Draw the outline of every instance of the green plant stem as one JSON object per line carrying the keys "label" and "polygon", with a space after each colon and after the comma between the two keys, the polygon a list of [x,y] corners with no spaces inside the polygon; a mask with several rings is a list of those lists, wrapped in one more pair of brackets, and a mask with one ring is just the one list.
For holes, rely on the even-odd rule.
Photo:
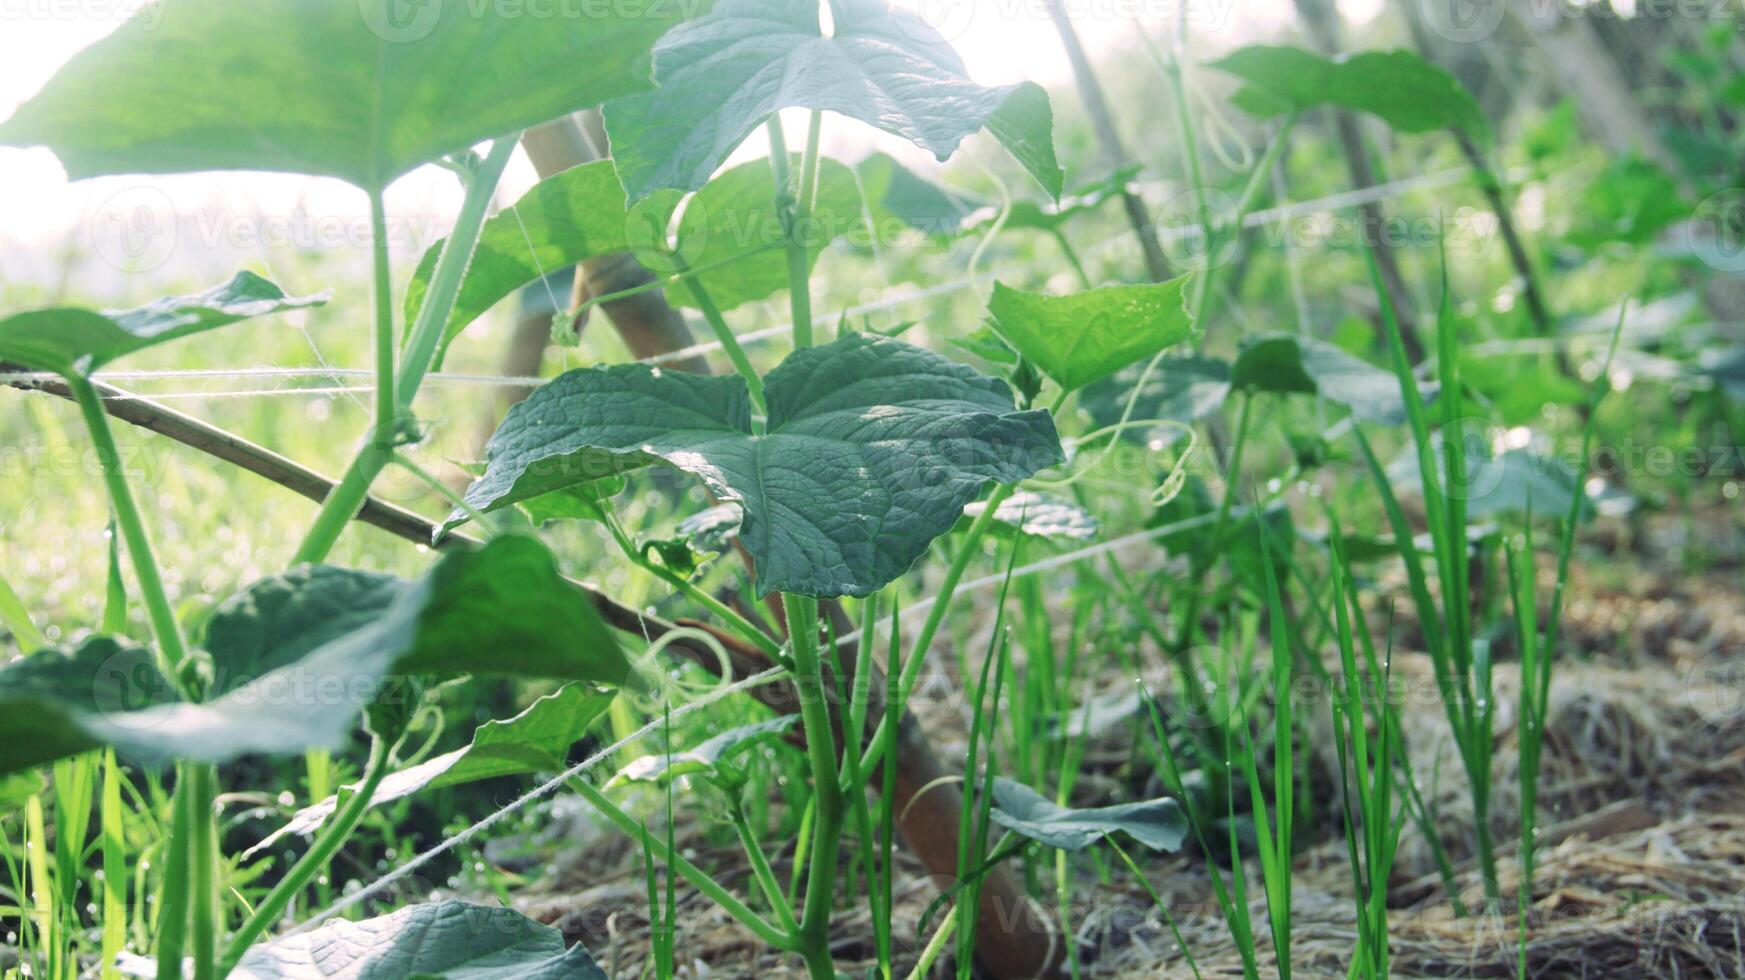
{"label": "green plant stem", "polygon": [[[472,176],[454,228],[440,256],[423,303],[402,350],[397,375],[385,375],[393,378],[392,407],[384,418],[380,413],[389,402],[378,395],[378,413],[372,431],[323,505],[293,558],[293,563],[314,563],[323,561],[364,502],[375,479],[391,461],[399,430],[399,414],[411,405],[436,356],[465,271],[476,247],[490,200],[519,139],[512,134],[495,141],[483,163]],[[382,301],[378,299],[377,338],[378,378],[385,377],[381,357],[385,348],[391,366],[393,336],[392,313],[384,314]],[[387,268],[384,255],[376,264],[378,298],[392,286],[384,280]]]}
{"label": "green plant stem", "polygon": [[219,976],[217,960],[219,883],[218,848],[214,811],[217,786],[216,768],[209,764],[192,765],[191,830],[189,835],[190,937],[195,980],[213,980]]}
{"label": "green plant stem", "polygon": [[934,962],[945,949],[955,930],[957,923],[957,916],[945,916],[939,928],[922,951],[913,969],[909,975],[909,980],[919,980],[926,977]]}
{"label": "green plant stem", "polygon": [[729,796],[729,815],[747,858],[751,865],[755,880],[777,918],[781,928],[790,933],[797,933],[800,929],[785,895],[770,865],[737,797]]}
{"label": "green plant stem", "polygon": [[1057,227],[1050,229],[1050,233],[1074,272],[1082,288],[1088,290],[1094,288],[1094,284],[1088,273],[1078,252],[1061,228]]}
{"label": "green plant stem", "polygon": [[157,980],[183,980],[184,944],[188,925],[189,849],[186,844],[193,827],[193,794],[191,765],[183,765],[180,769],[173,799],[174,811],[166,854],[159,912],[159,929],[155,947],[157,962]]}
{"label": "green plant stem", "polygon": [[353,832],[371,805],[375,793],[389,770],[389,746],[383,738],[372,738],[370,752],[361,784],[340,806],[314,840],[306,853],[256,906],[248,918],[232,937],[220,962],[220,975],[226,975],[236,967],[250,946],[276,922],[310,880],[326,867]]}
{"label": "green plant stem", "polygon": [[116,444],[100,399],[87,378],[68,374],[66,381],[79,406],[94,446],[111,501],[116,523],[123,537],[158,645],[159,658],[165,675],[179,690],[183,688],[182,669],[187,656],[187,647],[164,586],[149,536],[127,480]]}
{"label": "green plant stem", "polygon": [[[1223,473],[1224,488],[1205,549],[1196,554],[1207,557],[1196,557],[1190,575],[1190,581],[1198,582],[1204,575],[1209,565],[1220,553],[1219,549],[1227,524],[1241,475],[1241,465],[1250,429],[1252,396],[1244,390],[1241,394],[1237,426],[1230,455]],[[1195,633],[1195,626],[1204,590],[1197,587],[1189,590],[1173,651],[1177,658],[1192,645]]]}
{"label": "green plant stem", "polygon": [[767,417],[768,412],[764,399],[762,379],[755,369],[706,288],[691,272],[689,265],[683,257],[675,253],[670,256],[680,274],[684,277],[684,285],[717,338],[736,371],[746,382],[755,412],[760,416]]}
{"label": "green plant stem", "polygon": [[1207,264],[1205,271],[1196,279],[1190,307],[1197,325],[1206,314],[1216,272],[1221,266],[1216,257],[1226,237],[1240,238],[1247,219],[1268,187],[1270,175],[1288,142],[1287,138],[1299,115],[1294,109],[1284,117],[1260,158],[1249,173],[1241,195],[1227,220],[1215,226],[1208,224],[1203,227]]}
{"label": "green plant stem", "polygon": [[[815,109],[810,114],[806,144],[802,161],[799,185],[788,223],[786,244],[794,345],[797,349],[812,346],[813,338],[809,280],[810,274],[808,256],[808,225],[816,186],[822,113]],[[777,186],[778,201],[785,188]]]}
{"label": "green plant stem", "polygon": [[799,700],[812,777],[816,810],[800,932],[801,952],[813,980],[834,980],[835,972],[830,958],[828,935],[844,806],[834,748],[835,741],[827,699],[817,635],[817,600],[785,592],[783,599],[792,645],[794,678]]}
{"label": "green plant stem", "polygon": [[775,927],[714,880],[710,875],[658,840],[596,788],[579,777],[569,780],[568,785],[620,831],[654,854],[762,940],[774,948],[790,952],[798,950],[798,938]]}
{"label": "green plant stem", "polygon": [[374,302],[375,404],[375,420],[378,427],[395,419],[398,414],[394,384],[395,338],[393,321],[392,285],[383,194],[379,188],[369,191],[373,262],[372,297]]}
{"label": "green plant stem", "polygon": [[635,565],[669,585],[711,612],[742,637],[773,658],[781,651],[781,645],[765,631],[724,602],[700,588],[683,576],[650,560],[642,550],[638,549],[619,523],[609,501],[602,501],[603,523],[624,555]]}

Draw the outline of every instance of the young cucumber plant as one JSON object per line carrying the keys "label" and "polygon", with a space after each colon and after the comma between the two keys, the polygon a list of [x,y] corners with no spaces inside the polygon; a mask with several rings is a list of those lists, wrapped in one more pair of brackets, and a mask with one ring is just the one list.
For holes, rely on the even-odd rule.
{"label": "young cucumber plant", "polygon": [[[177,617],[90,375],[117,357],[250,318],[317,306],[247,272],[215,289],[125,312],[43,309],[0,320],[0,360],[64,377],[88,426],[156,643],[142,647],[113,631],[0,668],[0,765],[7,773],[110,748],[135,764],[177,766],[172,828],[159,875],[154,964],[131,963],[160,977],[293,976],[301,956],[346,956],[365,935],[434,973],[462,977],[479,950],[453,939],[488,930],[507,961],[541,975],[598,976],[591,959],[511,912],[443,902],[263,943],[375,804],[428,787],[554,764],[632,673],[617,640],[539,541],[512,533],[446,554],[416,581],[322,565],[376,480],[421,433],[413,403],[450,342],[493,302],[552,267],[630,249],[665,276],[659,283],[705,317],[735,367],[735,377],[679,375],[627,364],[562,375],[508,414],[450,525],[562,491],[586,499],[635,560],[708,608],[745,641],[779,658],[798,689],[814,797],[803,906],[792,910],[768,873],[758,879],[778,921],[771,924],[649,835],[582,779],[577,791],[774,946],[799,954],[814,978],[833,977],[828,938],[842,826],[853,808],[869,845],[863,786],[894,749],[900,707],[967,567],[1019,481],[1065,461],[1051,412],[1015,403],[1007,384],[897,340],[847,334],[815,346],[809,277],[817,252],[860,218],[853,176],[817,151],[822,110],[863,120],[946,158],[968,135],[988,130],[1054,198],[1061,192],[1048,98],[1037,85],[977,86],[941,37],[915,16],[868,0],[833,0],[828,32],[814,0],[731,0],[678,27],[654,8],[555,22],[440,2],[407,24],[386,0],[314,8],[290,1],[180,0],[172,18],[138,17],[74,59],[0,128],[0,144],[50,146],[73,177],[246,168],[338,177],[365,191],[373,225],[375,420],[284,572],[249,585],[220,606],[193,641]],[[360,782],[304,811],[290,829],[315,834],[307,851],[244,916],[222,891],[214,805],[221,765],[244,755],[338,750],[363,723],[372,747]],[[1182,281],[1049,298],[1002,290],[994,311],[1004,341],[1059,386],[1055,410],[1077,389],[1192,336]],[[857,739],[837,750],[827,703],[819,598],[873,595],[911,567],[935,539],[967,520],[932,614],[892,682],[894,704],[863,752]],[[624,473],[654,464],[676,466],[740,509],[738,536],[754,564],[758,594],[781,593],[789,635],[774,637],[629,544],[608,501]],[[555,678],[572,684],[512,720],[480,728],[471,747],[398,771],[403,739],[433,680],[478,672]],[[563,173],[533,188],[509,224],[485,213],[521,129],[603,102],[616,160]],[[458,172],[467,189],[451,236],[426,257],[401,304],[392,297],[383,192],[395,178],[432,161]],[[765,376],[751,366],[721,314],[785,287],[790,294],[795,352]],[[710,176],[761,125],[772,138],[769,165]],[[788,154],[777,111],[812,109],[803,152]],[[312,681],[350,692],[332,703],[261,696]],[[718,768],[736,740],[664,764]],[[731,240],[747,217],[774,232],[748,244]],[[490,748],[504,738],[527,751],[506,767]]]}

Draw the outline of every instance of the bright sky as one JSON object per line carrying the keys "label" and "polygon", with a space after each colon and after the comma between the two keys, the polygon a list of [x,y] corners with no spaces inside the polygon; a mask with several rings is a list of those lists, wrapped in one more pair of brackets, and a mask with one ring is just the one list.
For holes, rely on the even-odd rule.
{"label": "bright sky", "polygon": [[[248,236],[297,244],[357,236],[350,230],[366,212],[361,193],[341,182],[280,175],[238,174],[104,178],[71,183],[49,151],[0,148],[0,283],[54,274],[55,254],[75,243],[100,254],[117,247],[111,238],[141,206],[180,213],[266,216],[214,227],[206,232],[243,251],[258,248]],[[1049,85],[1070,80],[1070,69],[1041,0],[895,0],[925,12],[958,47],[976,80],[992,85],[1030,79]],[[0,0],[0,119],[33,94],[74,53],[108,33],[141,7],[145,0]],[[1185,11],[1194,34],[1240,36],[1268,29],[1292,18],[1291,0],[1065,0],[1094,61],[1101,50],[1129,43],[1138,24],[1162,37]],[[400,247],[419,250],[440,232],[460,200],[456,183],[447,173],[428,167],[401,180],[388,193],[389,214],[410,216]],[[866,127],[827,127],[827,153],[846,159],[860,158],[875,141]],[[534,180],[531,167],[519,158],[504,181],[510,200]],[[1346,16],[1359,21],[1373,17],[1385,0],[1342,0]]]}

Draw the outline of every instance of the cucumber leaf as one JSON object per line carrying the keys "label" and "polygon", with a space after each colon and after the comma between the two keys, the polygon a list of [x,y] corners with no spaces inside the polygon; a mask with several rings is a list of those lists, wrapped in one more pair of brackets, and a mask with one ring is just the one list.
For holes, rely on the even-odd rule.
{"label": "cucumber leaf", "polygon": [[1401,50],[1367,51],[1330,59],[1297,47],[1250,44],[1210,63],[1211,67],[1238,77],[1247,85],[1233,100],[1239,107],[1255,115],[1269,116],[1328,104],[1375,115],[1399,132],[1418,133],[1450,128],[1460,130],[1479,143],[1488,143],[1493,136],[1488,122],[1476,100],[1451,73],[1412,52]]}
{"label": "cucumber leaf", "polygon": [[986,88],[968,79],[964,64],[943,37],[914,12],[889,7],[881,0],[835,0],[833,34],[823,34],[817,0],[719,0],[706,15],[674,29],[655,46],[656,89],[609,101],[603,112],[620,178],[633,203],[662,188],[699,189],[750,133],[781,108],[800,107],[837,112],[911,141],[944,161],[966,137],[986,127],[1054,198],[1061,193],[1062,176],[1052,143],[1052,112],[1046,92],[1033,82]]}
{"label": "cucumber leaf", "polygon": [[1189,830],[1187,818],[1178,802],[1170,798],[1093,808],[1071,809],[1059,806],[1024,784],[1002,777],[996,777],[993,786],[993,802],[990,815],[994,822],[1022,836],[1062,850],[1079,851],[1108,835],[1123,832],[1154,850],[1169,852],[1179,850]]}
{"label": "cucumber leaf", "polygon": [[874,152],[855,167],[878,242],[885,243],[896,241],[903,229],[913,229],[932,239],[948,240],[957,236],[972,213],[986,202],[954,189],[948,189],[917,174],[886,153]]}
{"label": "cucumber leaf", "polygon": [[1106,287],[1057,297],[1024,292],[996,283],[988,305],[993,331],[1064,389],[1077,390],[1193,336],[1194,324],[1183,303],[1183,289],[1189,277],[1183,276],[1163,283]]}
{"label": "cucumber leaf", "polygon": [[[576,166],[538,182],[513,204],[484,222],[472,263],[468,267],[444,332],[443,348],[467,326],[501,300],[550,273],[587,259],[628,250],[625,197],[609,160]],[[405,293],[403,322],[408,333],[419,312],[446,239],[433,243],[424,253]]]}
{"label": "cucumber leaf", "polygon": [[[540,699],[510,719],[486,721],[475,731],[470,745],[434,757],[384,777],[371,799],[372,808],[425,790],[458,785],[484,779],[541,772],[558,772],[567,769],[569,749],[607,709],[615,696],[612,692],[574,683]],[[298,811],[287,824],[250,848],[244,857],[263,851],[286,836],[314,833],[337,808],[338,798],[334,796]]]}
{"label": "cucumber leaf", "polygon": [[615,637],[588,600],[563,579],[550,552],[534,537],[505,533],[478,550],[447,552],[421,580],[405,580],[370,572],[321,566],[302,566],[260,581],[224,602],[214,613],[207,640],[217,674],[217,693],[227,694],[260,682],[274,671],[306,667],[330,648],[361,636],[394,637],[390,668],[407,673],[473,673],[556,678],[618,685],[630,671]]}
{"label": "cucumber leaf", "polygon": [[284,754],[344,746],[365,708],[383,699],[409,696],[394,680],[404,674],[503,673],[619,684],[629,675],[628,663],[590,601],[562,579],[548,551],[533,538],[507,534],[476,551],[446,553],[425,577],[412,581],[343,569],[303,566],[254,584],[216,609],[207,637],[214,668],[207,701],[192,703],[177,700],[147,651],[110,638],[93,638],[72,652],[46,651],[0,668],[0,774],[111,744],[130,758],[150,764],[182,759],[222,763],[247,754]]}
{"label": "cucumber leaf", "polygon": [[748,389],[741,378],[699,376],[633,364],[572,370],[513,407],[487,446],[487,472],[465,492],[468,504],[484,512],[559,488],[663,461],[698,477],[718,499],[744,507],[741,540],[755,560],[759,595],[778,590],[819,596],[868,595],[904,573],[936,537],[947,531],[990,481],[1014,483],[1063,460],[1053,420],[1046,411],[1016,411],[1004,383],[897,340],[850,334],[830,344],[796,351],[766,377],[767,430],[755,435]]}
{"label": "cucumber leaf", "polygon": [[158,0],[73,58],[0,128],[0,145],[52,147],[74,180],[103,174],[262,170],[337,177],[367,189],[380,189],[417,166],[466,149],[481,140],[507,134],[650,86],[652,44],[679,19],[685,5],[646,0],[565,9],[556,16],[533,16],[518,5],[478,4],[465,0],[310,2],[302,0]]}
{"label": "cucumber leaf", "polygon": [[0,774],[16,772],[102,747],[110,717],[129,717],[133,712],[172,700],[172,687],[154,665],[151,652],[121,640],[101,636],[89,638],[71,650],[47,647],[28,657],[0,666]]}
{"label": "cucumber leaf", "polygon": [[691,749],[669,754],[654,754],[641,757],[626,765],[609,780],[607,789],[634,781],[661,785],[671,780],[690,775],[700,775],[717,784],[732,785],[744,776],[733,763],[734,758],[759,745],[777,738],[791,730],[799,719],[799,715],[782,715],[769,720],[734,728],[711,737]]}
{"label": "cucumber leaf", "polygon": [[[1313,394],[1349,408],[1357,419],[1397,427],[1407,420],[1398,378],[1391,372],[1372,365],[1327,342],[1291,334],[1268,334],[1246,339],[1232,367],[1230,383],[1238,389],[1285,394]],[[1419,385],[1427,402],[1435,397],[1437,386],[1430,382]]]}
{"label": "cucumber leaf", "polygon": [[409,906],[380,917],[357,922],[334,919],[309,932],[287,935],[249,949],[232,975],[237,980],[396,980],[437,977],[455,980],[607,980],[605,975],[582,944],[567,947],[559,930],[536,922],[509,908],[483,906],[452,900]]}
{"label": "cucumber leaf", "polygon": [[[690,198],[673,191],[662,191],[629,210],[611,161],[590,162],[540,181],[512,206],[484,223],[479,246],[445,330],[443,347],[499,301],[557,269],[613,253],[632,252],[642,264],[662,275],[678,272],[681,257],[719,309],[730,310],[788,287],[785,240],[775,208],[773,176],[767,160],[755,160],[727,170]],[[811,263],[836,238],[863,228],[862,204],[852,171],[833,160],[819,161],[818,190],[805,236]],[[437,241],[426,251],[406,293],[404,318],[408,331],[423,301],[444,241]],[[691,290],[676,286],[665,294],[674,305],[696,307]],[[669,243],[673,213],[684,205]]]}
{"label": "cucumber leaf", "polygon": [[296,298],[287,296],[277,285],[249,271],[240,271],[228,281],[193,295],[163,298],[133,310],[106,312],[67,307],[26,311],[0,320],[0,359],[21,364],[33,370],[51,371],[64,375],[85,375],[120,357],[160,344],[262,315],[326,304],[328,294]]}

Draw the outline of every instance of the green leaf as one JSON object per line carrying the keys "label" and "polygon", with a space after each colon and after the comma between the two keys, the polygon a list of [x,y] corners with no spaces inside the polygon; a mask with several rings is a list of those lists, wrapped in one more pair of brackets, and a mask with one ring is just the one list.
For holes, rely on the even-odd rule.
{"label": "green leaf", "polygon": [[1301,110],[1323,105],[1333,105],[1376,115],[1398,132],[1417,133],[1454,127],[1483,144],[1491,140],[1490,126],[1477,102],[1452,74],[1412,52],[1401,50],[1369,51],[1328,59],[1300,48],[1251,44],[1210,63],[1210,67],[1232,74],[1248,84],[1233,101],[1244,110],[1259,115],[1275,115],[1291,109]]}
{"label": "green leaf", "polygon": [[[683,258],[719,309],[730,310],[788,287],[785,240],[775,208],[773,175],[766,159],[730,168],[689,199],[676,192],[661,192],[629,210],[611,160],[581,165],[539,182],[513,206],[485,222],[478,249],[445,330],[444,347],[499,301],[556,270],[590,259],[629,251],[644,265],[663,276],[681,271],[676,258]],[[852,171],[832,160],[819,162],[817,197],[804,233],[811,262],[834,240],[863,227],[862,206]],[[444,242],[438,241],[427,250],[407,290],[404,318],[408,331],[425,295]],[[676,306],[696,306],[689,289],[671,288],[666,295]],[[684,209],[674,230],[672,216],[682,203]]]}
{"label": "green leaf", "polygon": [[[1222,407],[1231,390],[1229,363],[1221,359],[1196,355],[1163,357],[1147,379],[1135,402],[1130,421],[1153,419],[1189,423],[1208,416]],[[1122,422],[1134,385],[1138,383],[1143,367],[1136,365],[1084,388],[1078,402],[1099,428],[1113,426]],[[1166,445],[1183,435],[1179,428],[1160,426],[1149,430],[1127,429],[1120,434],[1122,438],[1143,443],[1155,442]]]}
{"label": "green leaf", "polygon": [[520,5],[480,4],[462,0],[363,0],[313,4],[299,0],[159,0],[74,57],[0,128],[0,144],[51,146],[74,179],[116,173],[173,173],[214,170],[262,170],[333,176],[378,191],[414,167],[500,136],[649,87],[651,45],[678,19],[685,5],[648,0],[560,8],[554,16],[537,16]]}
{"label": "green leaf", "polygon": [[[1576,494],[1583,492],[1585,499],[1579,516],[1584,520],[1598,513],[1612,515],[1627,513],[1636,503],[1629,494],[1608,487],[1591,493],[1583,489],[1580,477],[1563,459],[1550,452],[1544,440],[1504,448],[1490,445],[1483,430],[1467,431],[1464,448],[1464,483],[1456,488],[1470,517],[1485,518],[1507,514],[1522,515],[1529,511],[1538,516],[1560,518],[1569,513]],[[1422,474],[1415,450],[1391,461],[1386,470],[1389,479],[1401,491],[1422,493]],[[1439,474],[1445,469],[1441,432],[1430,437]],[[1446,484],[1446,476],[1438,475],[1439,482]]]}
{"label": "green leaf", "polygon": [[595,482],[568,487],[521,502],[520,506],[535,527],[559,520],[583,520],[595,522],[603,521],[605,513],[602,506],[611,498],[625,489],[626,481],[621,477],[610,477]]}
{"label": "green leaf", "polygon": [[876,151],[855,166],[878,242],[893,242],[904,228],[914,229],[935,240],[947,240],[959,234],[966,220],[983,201],[958,191],[945,188],[916,174],[885,153]]}
{"label": "green leaf", "polygon": [[334,919],[309,932],[288,935],[249,949],[232,976],[238,980],[404,980],[436,976],[448,980],[607,980],[583,945],[566,946],[560,931],[527,918],[513,909],[475,905],[454,900],[405,907],[382,917],[356,922]]}
{"label": "green leaf", "polygon": [[[625,198],[610,161],[598,161],[572,168],[538,182],[515,203],[484,222],[473,261],[467,269],[444,333],[443,348],[470,323],[515,291],[549,274],[586,259],[628,250]],[[428,290],[430,280],[446,240],[439,240],[426,250],[405,292],[403,322],[409,332]]]}
{"label": "green leaf", "polygon": [[760,744],[776,739],[792,729],[799,719],[799,715],[783,715],[772,719],[731,729],[711,737],[691,749],[675,753],[643,756],[623,767],[607,784],[607,789],[631,782],[642,782],[660,785],[671,780],[691,775],[701,775],[713,782],[730,785],[742,776],[732,762],[734,758]]}
{"label": "green leaf", "polygon": [[1183,289],[1189,277],[1184,276],[1157,284],[1114,286],[1061,296],[1027,293],[996,283],[988,306],[994,331],[1064,389],[1077,390],[1193,336],[1194,324],[1183,303]]}
{"label": "green leaf", "polygon": [[306,668],[326,650],[360,636],[380,637],[388,659],[383,668],[412,673],[473,673],[556,678],[618,685],[630,670],[612,632],[599,618],[591,602],[563,579],[549,551],[533,537],[505,533],[478,550],[447,552],[424,578],[409,581],[369,572],[321,566],[303,566],[256,583],[224,603],[214,613],[207,644],[214,659],[221,693],[228,693],[288,666]]}
{"label": "green leaf", "polygon": [[632,201],[639,201],[661,188],[699,189],[750,133],[781,108],[800,107],[838,112],[915,143],[944,161],[964,138],[986,127],[1053,196],[1060,195],[1062,178],[1052,144],[1052,113],[1045,90],[1031,82],[991,88],[975,84],[946,40],[918,15],[874,0],[836,0],[832,35],[822,34],[817,0],[719,0],[706,15],[673,30],[655,47],[657,89],[609,101],[603,113],[619,175]]}
{"label": "green leaf", "polygon": [[[616,694],[576,683],[539,699],[522,712],[506,720],[488,720],[475,731],[470,744],[385,776],[370,800],[371,808],[420,792],[498,777],[560,771],[569,767],[568,751],[607,709]],[[244,857],[263,851],[286,836],[313,834],[337,808],[337,795],[298,811],[287,824],[250,848]]]}
{"label": "green leaf", "polygon": [[[1392,426],[1403,424],[1407,416],[1397,377],[1323,341],[1290,334],[1268,334],[1246,339],[1231,369],[1231,384],[1238,389],[1285,394],[1314,394],[1349,408],[1357,419]],[[1420,386],[1427,401],[1435,397],[1436,385],[1428,384]]]}
{"label": "green leaf", "polygon": [[[1100,529],[1099,522],[1091,513],[1074,503],[1051,495],[1022,490],[1011,495],[996,508],[993,519],[999,526],[1028,536],[1080,540],[1088,540],[1096,537]],[[973,519],[985,510],[985,502],[976,502],[964,507],[965,519]],[[961,521],[959,527],[967,526]]]}
{"label": "green leaf", "polygon": [[89,373],[118,358],[149,347],[258,316],[289,310],[324,305],[328,294],[297,298],[288,297],[276,284],[244,270],[225,283],[193,295],[162,298],[146,306],[126,311],[99,312],[69,307],[27,311],[0,320],[0,359],[21,364],[34,370],[51,371],[65,375]]}
{"label": "green leaf", "polygon": [[487,472],[466,491],[467,503],[484,512],[559,488],[663,461],[699,477],[716,497],[745,507],[741,539],[755,560],[759,595],[775,590],[822,596],[870,594],[905,572],[991,481],[1014,483],[1063,459],[1053,420],[1045,411],[1015,411],[1004,383],[900,341],[851,333],[832,343],[796,351],[766,377],[767,431],[754,435],[748,391],[742,378],[699,376],[633,364],[570,370],[512,408],[487,447]]}
{"label": "green leaf", "polygon": [[742,508],[737,504],[723,504],[708,508],[684,519],[675,527],[675,536],[690,546],[694,551],[724,553],[738,534],[743,517]]}
{"label": "green leaf", "polygon": [[[775,203],[776,189],[768,159],[744,163],[721,173],[688,199],[676,190],[658,191],[632,209],[628,233],[635,256],[646,266],[660,273],[680,272],[677,258],[689,266],[718,308],[728,310],[786,289],[789,285],[785,235]],[[852,170],[830,159],[820,159],[817,165],[818,188],[805,227],[798,230],[807,248],[808,268],[834,239],[864,229],[862,202]],[[677,305],[696,307],[689,289],[675,287],[667,293]],[[673,212],[684,205],[671,241],[668,237]],[[790,169],[798,171],[802,157],[791,153]]]}
{"label": "green leaf", "polygon": [[149,651],[109,637],[92,637],[70,651],[48,647],[31,656],[0,666],[0,774],[12,773],[102,747],[114,726],[111,719],[132,719],[138,710],[166,703],[171,697],[171,687],[157,670]]}
{"label": "green leaf", "polygon": [[[1128,166],[1100,181],[1078,188],[1057,202],[1040,202],[1026,199],[1013,202],[1002,226],[1003,231],[1024,230],[1056,232],[1074,218],[1094,211],[1126,191],[1139,170],[1138,166]],[[972,234],[984,231],[998,219],[1000,207],[986,204],[962,222],[962,232]]]}
{"label": "green leaf", "polygon": [[562,578],[545,546],[530,537],[506,535],[477,550],[446,553],[425,577],[410,582],[370,573],[306,565],[257,583],[220,605],[207,632],[214,670],[209,700],[197,704],[176,701],[146,651],[106,638],[91,639],[70,655],[51,650],[0,669],[0,774],[109,744],[135,760],[153,764],[182,759],[223,763],[247,754],[292,754],[314,747],[339,748],[356,728],[363,709],[385,698],[410,696],[394,674],[507,673],[619,684],[628,676],[628,663],[589,600]]}
{"label": "green leaf", "polygon": [[993,787],[993,804],[989,813],[994,822],[1022,836],[1062,850],[1079,851],[1110,834],[1123,832],[1154,850],[1169,852],[1179,850],[1189,830],[1188,820],[1177,801],[1167,798],[1095,808],[1069,809],[1055,804],[1024,784],[996,776]]}

